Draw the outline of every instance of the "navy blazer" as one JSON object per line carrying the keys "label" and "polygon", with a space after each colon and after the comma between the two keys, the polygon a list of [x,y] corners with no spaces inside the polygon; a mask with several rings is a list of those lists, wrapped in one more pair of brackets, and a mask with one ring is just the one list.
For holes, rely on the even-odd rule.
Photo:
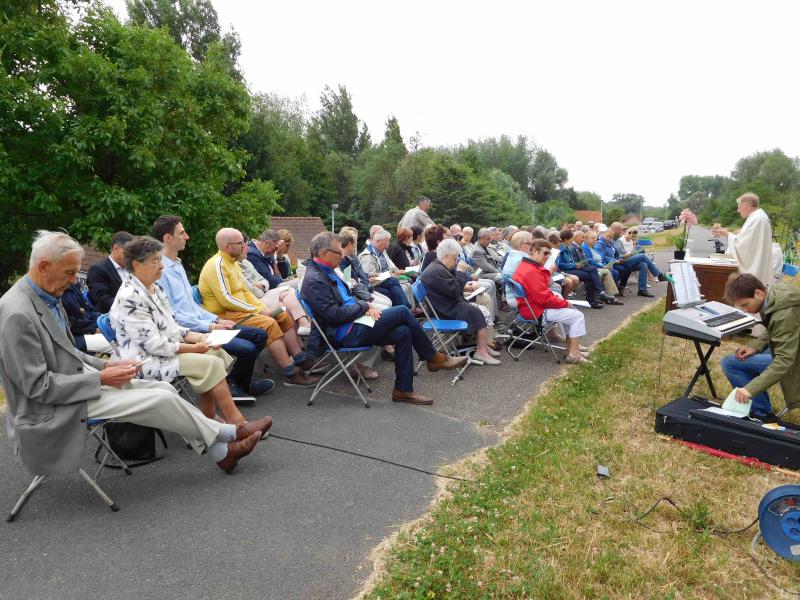
{"label": "navy blazer", "polygon": [[[312,258],[309,262],[303,278],[301,289],[301,295],[311,308],[315,319],[323,330],[331,344],[336,345],[336,329],[342,324],[351,322],[365,314],[369,308],[369,304],[362,300],[356,300],[355,304],[345,305],[337,286]],[[312,329],[308,346],[317,347],[323,347],[315,337],[319,337],[316,327]]]}
{"label": "navy blazer", "polygon": [[101,313],[92,305],[87,302],[83,296],[81,288],[78,284],[73,284],[68,286],[61,297],[61,301],[69,319],[70,332],[75,336],[95,333],[97,329],[96,319]]}
{"label": "navy blazer", "polygon": [[248,242],[248,249],[247,258],[253,265],[260,275],[268,281],[270,289],[274,289],[282,284],[284,279],[290,276],[291,272],[291,268],[288,260],[276,261],[273,255],[265,256],[255,244],[253,240]]}
{"label": "navy blazer", "polygon": [[97,309],[102,313],[109,312],[118,291],[122,284],[122,280],[110,258],[107,257],[103,260],[89,268],[87,276],[87,285],[89,289],[92,302]]}

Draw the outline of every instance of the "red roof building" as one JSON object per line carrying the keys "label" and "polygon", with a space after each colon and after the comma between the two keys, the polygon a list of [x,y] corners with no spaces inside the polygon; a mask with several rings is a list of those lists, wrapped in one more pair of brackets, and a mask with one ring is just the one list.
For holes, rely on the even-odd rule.
{"label": "red roof building", "polygon": [[585,224],[588,224],[588,222],[601,222],[601,211],[575,211],[576,219],[581,221]]}
{"label": "red roof building", "polygon": [[292,265],[296,265],[298,260],[304,260],[310,257],[310,243],[314,236],[326,230],[325,225],[320,217],[295,217],[273,216],[271,220],[270,228],[275,230],[286,229],[292,233],[293,241],[289,254]]}

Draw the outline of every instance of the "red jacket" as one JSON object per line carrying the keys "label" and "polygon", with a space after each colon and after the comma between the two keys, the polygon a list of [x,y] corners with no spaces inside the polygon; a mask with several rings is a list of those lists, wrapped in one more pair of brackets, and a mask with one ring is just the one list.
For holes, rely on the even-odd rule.
{"label": "red jacket", "polygon": [[[568,308],[569,304],[566,300],[549,289],[551,275],[550,270],[525,257],[520,263],[512,278],[523,286],[528,304],[520,299],[517,304],[521,316],[526,319],[540,318],[546,308]],[[528,303],[535,314],[531,316]]]}

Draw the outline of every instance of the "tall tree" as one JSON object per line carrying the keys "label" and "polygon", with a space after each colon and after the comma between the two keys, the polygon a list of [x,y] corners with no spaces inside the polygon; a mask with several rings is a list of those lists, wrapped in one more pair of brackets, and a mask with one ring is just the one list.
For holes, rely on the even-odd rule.
{"label": "tall tree", "polygon": [[353,158],[357,155],[359,135],[359,120],[353,109],[352,99],[345,86],[339,85],[336,92],[327,85],[320,97],[321,109],[314,118],[313,123],[326,153],[336,152]]}
{"label": "tall tree", "polygon": [[644,204],[644,197],[638,194],[628,193],[614,193],[610,202],[620,207],[626,213],[640,214]]}
{"label": "tall tree", "polygon": [[504,172],[511,176],[524,191],[529,192],[530,180],[530,174],[536,150],[535,146],[529,144],[526,136],[518,136],[515,142],[503,134],[499,139],[493,138],[488,138],[475,141],[469,140],[466,147],[473,151],[479,162],[487,172],[496,169]]}
{"label": "tall tree", "polygon": [[270,183],[254,180],[231,195],[223,195],[224,186],[241,178],[244,152],[228,147],[247,127],[249,97],[243,85],[231,78],[221,47],[212,45],[204,63],[194,62],[164,31],[121,25],[110,10],[93,8],[74,25],[59,12],[57,4],[44,2],[42,10],[6,10],[0,20],[0,35],[5,45],[0,62],[7,76],[0,79],[0,191],[4,213],[0,223],[0,233],[10,250],[0,257],[0,272],[13,273],[23,269],[32,229],[67,227],[73,235],[103,247],[116,228],[145,233],[159,213],[180,213],[195,232],[187,262],[213,251],[213,232],[235,214],[243,227],[256,229],[266,223],[279,197]]}
{"label": "tall tree", "polygon": [[233,29],[221,35],[218,14],[210,0],[126,0],[126,4],[130,23],[153,28],[166,28],[176,43],[186,49],[196,61],[205,61],[212,43],[219,43],[223,47],[231,68],[231,73],[242,79],[236,66],[241,49],[241,41]]}
{"label": "tall tree", "polygon": [[533,162],[530,167],[529,178],[531,180],[533,189],[533,197],[536,202],[544,202],[555,197],[557,193],[564,185],[568,179],[568,174],[567,170],[559,166],[555,156],[546,150],[540,148],[535,154]]}

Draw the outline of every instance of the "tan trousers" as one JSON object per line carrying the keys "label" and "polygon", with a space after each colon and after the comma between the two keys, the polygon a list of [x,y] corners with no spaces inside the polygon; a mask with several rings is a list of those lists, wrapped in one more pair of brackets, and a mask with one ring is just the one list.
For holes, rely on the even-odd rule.
{"label": "tan trousers", "polygon": [[598,270],[604,289],[607,294],[614,295],[618,294],[619,292],[618,288],[609,269],[602,268]]}
{"label": "tan trousers", "polygon": [[186,377],[196,394],[201,394],[210,390],[227,376],[227,368],[233,363],[233,358],[221,349],[212,349],[205,354],[193,353],[182,353],[178,355],[179,367],[179,375]]}
{"label": "tan trousers", "polygon": [[100,398],[87,402],[88,418],[113,419],[171,431],[183,437],[194,449],[198,454],[217,441],[220,427],[220,423],[204,416],[196,407],[182,399],[171,385],[165,382],[138,380],[134,380],[121,390],[103,385]]}

